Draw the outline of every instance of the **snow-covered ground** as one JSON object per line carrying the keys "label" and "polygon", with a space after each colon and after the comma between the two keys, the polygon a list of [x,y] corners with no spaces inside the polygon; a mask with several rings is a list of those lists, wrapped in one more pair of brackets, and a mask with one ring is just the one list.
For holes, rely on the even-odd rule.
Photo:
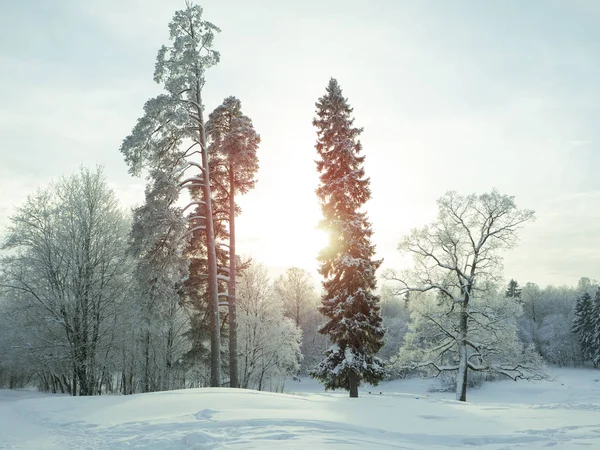
{"label": "snow-covered ground", "polygon": [[399,380],[385,383],[375,388],[361,390],[359,399],[350,399],[343,392],[325,393],[312,379],[288,383],[286,394],[264,393],[254,391],[210,388],[124,396],[78,397],[56,396],[27,392],[0,391],[0,449],[118,449],[141,448],[164,449],[322,449],[438,449],[466,447],[481,449],[539,449],[549,447],[560,449],[600,448],[600,372],[589,369],[550,369],[554,381],[532,382],[499,381],[469,391],[467,404],[452,400],[453,394],[428,392],[431,380]]}

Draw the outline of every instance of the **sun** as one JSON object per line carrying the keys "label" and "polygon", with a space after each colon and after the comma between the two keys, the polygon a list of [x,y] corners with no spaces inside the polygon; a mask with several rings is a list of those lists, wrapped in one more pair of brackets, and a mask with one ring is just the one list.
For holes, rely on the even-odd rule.
{"label": "sun", "polygon": [[255,261],[261,263],[279,273],[290,267],[298,267],[306,270],[316,275],[319,264],[317,258],[321,250],[328,245],[328,233],[318,228],[318,223],[322,218],[317,204],[310,204],[306,206],[295,203],[296,207],[291,207],[289,202],[280,207],[277,211],[269,210],[269,216],[276,220],[261,220],[267,213],[240,216],[237,250],[238,254],[244,257],[250,257]]}
{"label": "sun", "polygon": [[320,251],[328,245],[328,234],[315,226],[301,227],[299,226],[295,229],[288,229],[280,235],[276,234],[272,235],[265,241],[264,256],[264,262],[269,265],[276,267],[299,267],[307,270],[316,269],[318,265],[317,258]]}
{"label": "sun", "polygon": [[[316,176],[308,177],[304,172],[298,171],[286,172],[276,171],[266,173],[258,187],[239,200],[242,212],[236,221],[237,245],[237,253],[244,257],[249,257],[271,269],[274,276],[283,273],[287,268],[296,267],[307,270],[316,276],[319,263],[317,259],[320,251],[328,245],[328,234],[317,226],[323,219],[321,205],[313,190],[317,182]],[[296,162],[295,168],[305,162]],[[311,174],[315,170],[311,165]]]}

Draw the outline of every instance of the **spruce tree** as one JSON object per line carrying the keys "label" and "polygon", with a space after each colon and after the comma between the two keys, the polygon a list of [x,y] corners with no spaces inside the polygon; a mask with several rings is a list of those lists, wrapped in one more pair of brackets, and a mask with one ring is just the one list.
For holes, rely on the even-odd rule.
{"label": "spruce tree", "polygon": [[584,361],[589,361],[593,359],[594,321],[592,297],[586,292],[577,299],[574,313],[575,315],[573,321],[571,330],[578,335],[581,347],[582,357]]}
{"label": "spruce tree", "polygon": [[517,302],[521,302],[521,289],[517,281],[513,279],[511,279],[509,283],[505,292],[505,297],[508,298],[512,298],[516,300]]}
{"label": "spruce tree", "polygon": [[324,354],[324,358],[310,374],[321,381],[327,389],[343,388],[350,391],[350,397],[358,397],[358,387],[362,381],[375,384],[382,380],[385,374],[383,363],[376,355],[383,345],[383,330],[378,296],[373,293],[376,288],[375,272],[382,262],[374,259],[375,249],[371,242],[372,230],[366,214],[361,208],[370,198],[369,178],[365,177],[363,166],[365,156],[360,156],[362,146],[358,138],[363,129],[353,127],[352,109],[344,97],[336,80],[332,78],[326,90],[326,94],[318,100],[316,114],[313,124],[317,129],[318,137],[316,147],[320,159],[316,162],[320,178],[320,184],[317,190],[323,215],[321,226],[329,235],[329,245],[319,253],[319,272],[324,277],[322,303],[318,310],[329,319],[318,331],[322,334],[328,335],[333,344]]}

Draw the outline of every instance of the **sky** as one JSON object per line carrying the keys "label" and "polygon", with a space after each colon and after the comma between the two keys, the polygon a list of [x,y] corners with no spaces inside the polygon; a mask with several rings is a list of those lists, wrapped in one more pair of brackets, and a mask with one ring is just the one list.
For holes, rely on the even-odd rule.
{"label": "sky", "polygon": [[[222,62],[208,71],[203,100],[209,113],[229,95],[237,96],[262,139],[257,187],[240,200],[243,212],[238,221],[238,251],[264,263],[275,277],[290,266],[301,266],[317,276],[317,253],[324,240],[315,228],[321,215],[315,192],[317,184],[314,118],[316,100],[323,95],[330,76],[337,79],[354,112],[356,126],[362,127],[366,174],[371,178],[372,200],[365,206],[373,226],[377,256],[384,259],[383,268],[403,269],[411,262],[397,252],[397,244],[406,233],[435,219],[437,199],[450,189],[463,194],[488,192],[493,188],[514,197],[519,208],[535,209],[537,220],[521,230],[519,246],[505,253],[504,278],[547,285],[574,285],[581,276],[600,279],[600,101],[600,3],[594,0],[420,1],[396,0],[256,1],[206,0],[198,3],[204,8],[204,18],[222,28],[214,43]],[[144,102],[162,91],[152,80],[157,50],[168,41],[168,24],[175,10],[184,8],[184,0],[63,0],[59,2],[25,0],[0,2],[0,237],[4,234],[11,214],[35,190],[84,166],[101,166],[125,208],[141,203],[145,180],[130,176],[118,148],[142,113]]]}

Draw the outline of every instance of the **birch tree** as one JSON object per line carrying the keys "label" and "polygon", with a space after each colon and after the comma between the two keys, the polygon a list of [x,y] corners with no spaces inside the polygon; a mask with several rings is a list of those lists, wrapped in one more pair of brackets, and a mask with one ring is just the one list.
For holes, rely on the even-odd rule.
{"label": "birch tree", "polygon": [[[155,66],[154,79],[157,83],[162,83],[164,93],[146,102],[143,115],[120,147],[132,174],[138,175],[142,169],[149,168],[152,174],[160,174],[166,183],[165,189],[173,202],[177,200],[181,188],[195,186],[202,188],[202,199],[193,199],[190,204],[183,208],[184,212],[193,206],[197,209],[189,217],[191,233],[203,233],[203,240],[206,246],[208,289],[211,336],[211,386],[219,386],[221,382],[220,331],[217,266],[209,160],[207,151],[202,93],[204,87],[206,70],[219,62],[219,53],[213,49],[214,36],[220,30],[212,23],[202,20],[202,7],[187,2],[185,9],[176,12],[169,26],[171,44],[159,50]],[[188,169],[199,170],[196,175],[185,177]],[[196,154],[201,156],[200,163],[193,159]]]}
{"label": "birch tree", "polygon": [[470,330],[487,322],[493,323],[489,312],[482,308],[476,308],[473,299],[477,298],[485,304],[485,299],[490,297],[491,286],[500,281],[501,251],[512,247],[516,244],[518,230],[525,224],[534,219],[534,211],[518,209],[513,198],[493,190],[487,194],[462,196],[454,192],[449,192],[439,199],[437,220],[421,229],[416,229],[399,244],[399,251],[414,256],[414,270],[390,277],[400,283],[398,294],[417,292],[433,292],[440,303],[447,305],[443,323],[431,315],[427,316],[431,327],[438,330],[445,339],[435,343],[434,353],[438,355],[453,354],[449,364],[440,365],[434,358],[414,362],[420,367],[429,366],[438,371],[456,371],[456,399],[466,401],[468,370],[485,370],[494,371],[514,379],[537,376],[537,372],[520,363],[499,364],[490,360],[487,355],[490,351],[487,344],[474,338]]}

